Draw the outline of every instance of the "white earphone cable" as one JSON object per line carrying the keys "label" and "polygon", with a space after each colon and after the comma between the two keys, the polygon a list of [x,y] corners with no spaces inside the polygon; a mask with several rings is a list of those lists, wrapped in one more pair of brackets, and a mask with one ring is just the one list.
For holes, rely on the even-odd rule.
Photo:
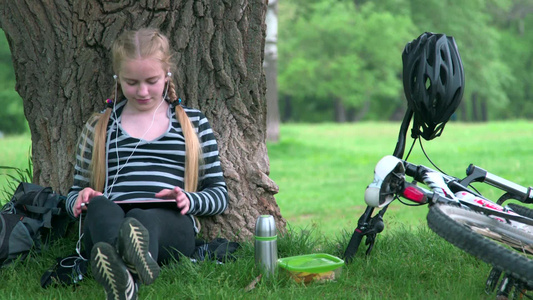
{"label": "white earphone cable", "polygon": [[[151,124],[141,137],[135,146],[133,150],[122,166],[120,166],[119,156],[118,149],[118,118],[116,114],[116,110],[114,108],[116,126],[115,145],[116,156],[117,162],[117,171],[113,179],[113,181],[109,188],[109,192],[106,193],[106,196],[109,197],[118,178],[119,172],[123,169],[135,152],[137,148],[143,139],[152,127],[155,121],[155,117],[158,110],[165,100],[166,96],[167,96],[168,88],[170,84],[167,81],[167,86],[165,92],[161,101],[155,110],[152,119]],[[169,76],[171,75],[166,74]]]}

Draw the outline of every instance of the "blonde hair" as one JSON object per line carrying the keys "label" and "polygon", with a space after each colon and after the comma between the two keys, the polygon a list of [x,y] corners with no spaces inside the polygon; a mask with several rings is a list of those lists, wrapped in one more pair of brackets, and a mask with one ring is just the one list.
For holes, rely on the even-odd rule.
{"label": "blonde hair", "polygon": [[[120,69],[121,65],[125,59],[154,58],[160,61],[165,71],[173,69],[172,56],[168,39],[156,29],[147,28],[134,31],[129,31],[125,32],[113,43],[111,53],[112,51],[113,68],[116,75]],[[184,189],[190,192],[197,191],[200,164],[202,164],[202,151],[198,137],[194,128],[191,122],[182,106],[178,104],[175,108],[176,117],[181,126],[185,141],[185,148],[186,152],[185,159]],[[98,114],[98,118],[94,131],[94,140],[91,164],[91,186],[94,190],[103,192],[105,186],[106,172],[106,157],[105,148],[108,122],[112,112],[112,109],[108,107],[103,114]],[[168,80],[168,97],[171,104],[177,101],[175,86],[170,77]],[[124,98],[120,89],[116,88],[110,99],[116,99],[118,103]]]}

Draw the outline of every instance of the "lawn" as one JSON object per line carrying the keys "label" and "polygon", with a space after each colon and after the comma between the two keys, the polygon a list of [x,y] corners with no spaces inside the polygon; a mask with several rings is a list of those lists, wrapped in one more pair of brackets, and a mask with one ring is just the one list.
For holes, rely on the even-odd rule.
{"label": "lawn", "polygon": [[[344,230],[351,231],[355,228],[359,217],[366,207],[363,196],[366,186],[372,181],[375,164],[384,156],[392,154],[396,145],[400,123],[359,123],[353,124],[285,125],[281,127],[281,139],[279,143],[268,145],[271,170],[270,176],[279,186],[279,193],[275,197],[283,215],[294,227],[312,227],[330,237],[340,233]],[[422,145],[431,160],[442,170],[451,175],[465,178],[467,166],[472,163],[490,172],[527,187],[533,185],[533,173],[528,173],[533,159],[533,122],[517,121],[515,122],[497,122],[477,124],[449,123],[446,127],[442,136],[430,141],[423,141]],[[401,225],[414,226],[425,223],[426,207],[408,207],[394,201],[385,215],[386,229]],[[414,163],[432,166],[416,143],[409,160]],[[495,200],[502,194],[498,190],[482,185],[476,187]],[[408,135],[406,154],[413,140]]]}
{"label": "lawn", "polygon": [[[220,265],[212,262],[192,263],[186,259],[163,267],[160,278],[153,285],[140,287],[139,299],[477,299],[495,299],[495,294],[487,295],[484,290],[490,266],[452,246],[429,230],[425,224],[426,207],[408,207],[394,202],[385,216],[386,230],[379,235],[373,252],[367,257],[361,249],[352,263],[343,267],[341,276],[331,283],[297,284],[281,272],[271,279],[263,279],[249,291],[245,289],[260,274],[254,263],[254,250],[252,241],[243,242],[236,261]],[[368,123],[352,124],[282,124],[280,143],[268,143],[271,177],[280,187],[276,200],[289,225],[288,233],[279,237],[278,248],[280,257],[320,252],[341,256],[359,217],[365,209],[363,195],[365,187],[372,181],[374,165],[382,156],[391,154],[396,144],[399,123]],[[493,173],[525,186],[530,186],[533,181],[528,169],[533,156],[533,122],[516,121],[478,124],[449,123],[444,131],[443,136],[423,144],[426,152],[434,163],[449,174],[462,177],[468,164],[473,163]],[[73,237],[57,243],[40,255],[0,270],[0,299],[102,299],[103,290],[90,277],[75,287],[55,287],[44,290],[39,286],[39,279],[43,272],[55,262],[55,258],[72,253],[77,239]],[[27,167],[29,136],[0,139],[0,164],[23,168]],[[414,163],[430,165],[417,144],[409,160]],[[501,196],[494,189],[475,186],[487,195],[494,197]]]}

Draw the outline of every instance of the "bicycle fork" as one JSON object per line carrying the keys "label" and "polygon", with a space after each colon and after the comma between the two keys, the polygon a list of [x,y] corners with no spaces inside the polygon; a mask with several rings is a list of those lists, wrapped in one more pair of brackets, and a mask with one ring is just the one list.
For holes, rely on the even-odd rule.
{"label": "bicycle fork", "polygon": [[[352,235],[344,254],[344,259],[347,264],[351,262],[359,247],[363,237],[366,236],[366,240],[365,244],[368,245],[366,255],[369,255],[373,248],[377,234],[384,230],[383,216],[388,208],[388,204],[381,209],[379,213],[372,217],[374,207],[367,206],[365,211],[358,220],[358,224]],[[393,155],[399,158],[402,158],[405,150],[405,141],[408,128],[413,115],[413,110],[408,107],[401,124],[397,142]]]}
{"label": "bicycle fork", "polygon": [[374,209],[373,207],[367,206],[366,210],[360,218],[359,218],[357,227],[354,231],[346,249],[344,254],[344,258],[347,263],[350,263],[355,255],[359,247],[362,240],[363,236],[366,236],[365,244],[368,245],[366,255],[369,255],[373,248],[377,234],[383,231],[384,227],[383,216],[385,213],[388,206],[386,206],[380,210],[378,214],[373,217],[372,216]]}

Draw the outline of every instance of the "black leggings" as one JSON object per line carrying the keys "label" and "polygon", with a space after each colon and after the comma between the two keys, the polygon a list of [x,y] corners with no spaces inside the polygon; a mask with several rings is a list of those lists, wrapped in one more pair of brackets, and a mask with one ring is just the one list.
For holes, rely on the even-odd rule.
{"label": "black leggings", "polygon": [[149,239],[150,243],[149,248],[153,258],[161,264],[167,262],[172,258],[179,259],[178,252],[186,256],[191,256],[195,248],[195,233],[192,220],[189,216],[181,215],[177,209],[163,208],[149,208],[145,209],[132,207],[125,209],[103,196],[92,198],[88,207],[84,222],[84,227],[85,249],[89,253],[95,243],[103,241],[115,246],[119,229],[125,217],[132,217],[136,219],[145,226],[149,233]]}

